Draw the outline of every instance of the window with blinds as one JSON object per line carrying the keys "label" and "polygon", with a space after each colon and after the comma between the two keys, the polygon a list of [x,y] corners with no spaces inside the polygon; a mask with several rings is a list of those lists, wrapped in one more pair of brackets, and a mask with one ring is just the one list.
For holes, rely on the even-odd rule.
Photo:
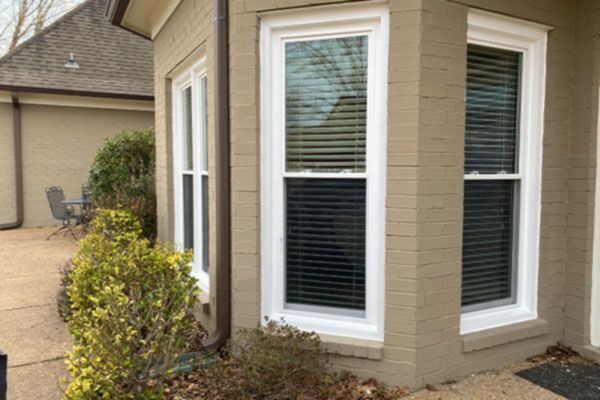
{"label": "window with blinds", "polygon": [[469,44],[467,54],[467,89],[466,112],[465,154],[464,212],[463,232],[462,305],[466,311],[513,303],[516,301],[517,242],[520,175],[518,146],[519,138],[520,85],[522,53],[478,45]]}
{"label": "window with blinds", "polygon": [[193,250],[193,272],[198,278],[203,289],[208,290],[208,258],[209,234],[208,230],[209,206],[208,196],[207,103],[206,93],[207,79],[204,73],[202,61],[173,81],[173,159],[175,180],[174,187],[175,219],[175,242],[181,248],[187,250]]}
{"label": "window with blinds", "polygon": [[318,307],[320,311],[332,310],[337,313],[360,316],[365,315],[366,191],[366,145],[368,36],[350,36],[337,38],[289,42],[285,44],[285,169],[283,176],[285,192],[285,264],[285,298],[288,309]]}

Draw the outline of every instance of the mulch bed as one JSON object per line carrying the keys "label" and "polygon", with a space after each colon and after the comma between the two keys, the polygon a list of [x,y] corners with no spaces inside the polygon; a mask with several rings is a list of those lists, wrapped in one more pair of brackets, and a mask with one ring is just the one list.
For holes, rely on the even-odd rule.
{"label": "mulch bed", "polygon": [[[330,386],[323,388],[323,394],[315,397],[308,397],[296,400],[395,400],[407,396],[409,392],[400,388],[389,388],[374,379],[362,380],[350,374],[341,374],[337,378]],[[185,400],[208,399],[215,400],[220,399],[225,400],[219,392],[215,389],[213,385],[207,383],[208,376],[201,371],[203,370],[198,370],[191,373],[178,376],[169,381],[169,386],[167,390],[167,399],[172,400]],[[247,399],[259,399],[249,395]],[[247,400],[245,399],[235,399],[238,400]]]}

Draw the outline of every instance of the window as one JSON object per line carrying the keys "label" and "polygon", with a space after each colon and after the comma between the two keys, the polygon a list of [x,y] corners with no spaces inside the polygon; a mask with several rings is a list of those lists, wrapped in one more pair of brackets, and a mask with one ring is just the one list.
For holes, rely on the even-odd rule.
{"label": "window", "polygon": [[537,318],[537,280],[539,240],[540,186],[545,66],[546,27],[477,11],[470,11],[467,56],[467,81],[465,143],[464,205],[462,265],[462,310],[461,332],[466,333]]}
{"label": "window", "polygon": [[173,135],[174,153],[173,160],[174,164],[175,214],[175,242],[180,248],[193,250],[193,273],[200,280],[200,285],[205,291],[209,288],[208,267],[208,172],[206,78],[203,61],[178,77],[173,83]]}
{"label": "window", "polygon": [[263,19],[261,37],[262,75],[262,227],[263,240],[262,301],[263,313],[274,319],[281,318],[304,329],[333,334],[378,339],[383,338],[385,164],[387,56],[387,8],[380,7],[340,8],[335,11],[301,12],[289,17],[267,17]]}

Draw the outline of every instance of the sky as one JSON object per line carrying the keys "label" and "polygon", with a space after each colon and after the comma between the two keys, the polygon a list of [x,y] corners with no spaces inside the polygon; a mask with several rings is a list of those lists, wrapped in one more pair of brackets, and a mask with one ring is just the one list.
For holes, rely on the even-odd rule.
{"label": "sky", "polygon": [[[21,0],[0,0],[0,55],[7,52],[10,41],[15,24],[17,14]],[[47,25],[81,2],[83,0],[54,0],[54,7],[45,25]],[[39,0],[28,0],[31,1],[36,2]],[[28,37],[26,37],[21,40],[25,40]]]}

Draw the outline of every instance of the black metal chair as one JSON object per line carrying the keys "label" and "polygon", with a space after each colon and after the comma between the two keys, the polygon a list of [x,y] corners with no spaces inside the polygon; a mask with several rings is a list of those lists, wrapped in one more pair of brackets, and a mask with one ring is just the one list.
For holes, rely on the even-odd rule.
{"label": "black metal chair", "polygon": [[91,201],[91,191],[90,186],[88,183],[84,183],[81,187],[83,203],[82,207],[85,211],[92,207],[91,206],[92,202]]}
{"label": "black metal chair", "polygon": [[61,187],[49,187],[45,189],[51,211],[54,219],[60,220],[62,222],[62,226],[57,230],[48,236],[46,240],[48,240],[52,237],[62,232],[64,236],[69,231],[76,241],[77,239],[73,229],[82,224],[82,214],[75,214],[73,207],[65,205],[63,202],[65,198],[63,190]]}

